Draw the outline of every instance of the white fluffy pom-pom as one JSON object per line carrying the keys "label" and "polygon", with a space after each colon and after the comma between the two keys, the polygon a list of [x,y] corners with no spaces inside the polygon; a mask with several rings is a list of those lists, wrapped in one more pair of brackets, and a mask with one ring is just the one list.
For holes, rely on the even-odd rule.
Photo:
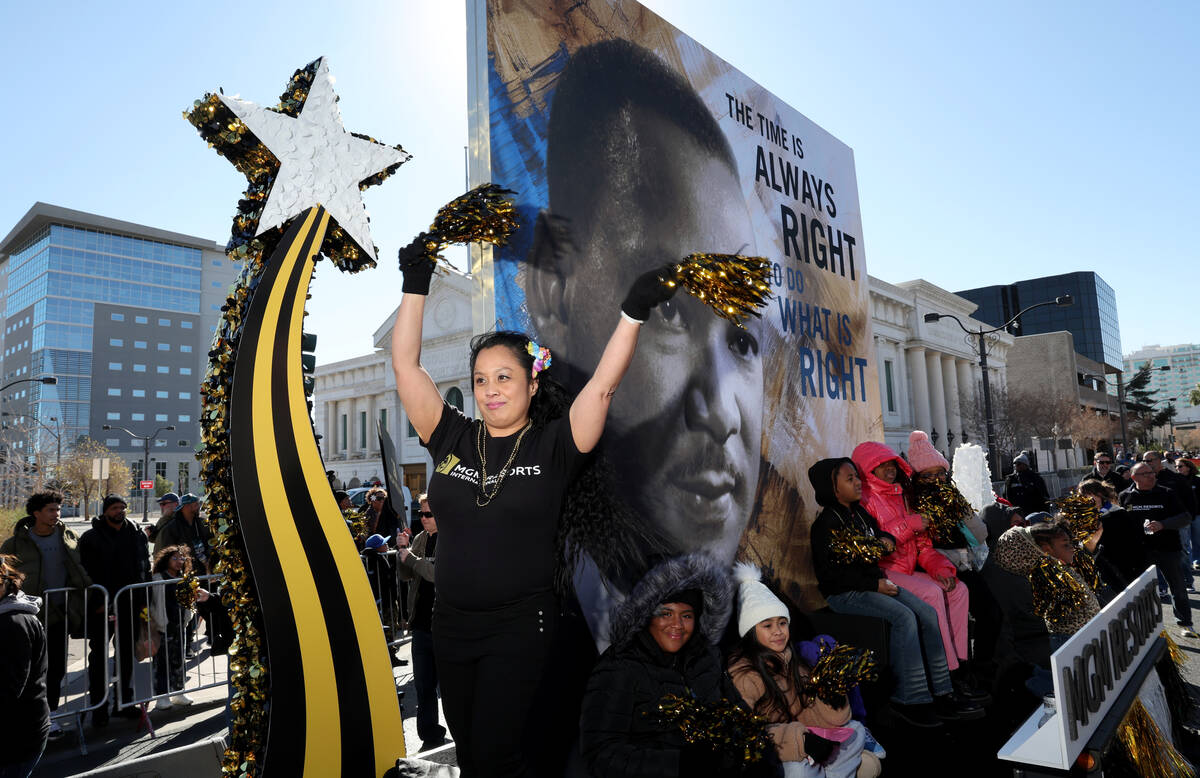
{"label": "white fluffy pom-pom", "polygon": [[753,582],[759,582],[761,579],[761,572],[760,568],[752,563],[744,562],[739,562],[734,565],[733,574],[734,580],[739,584]]}
{"label": "white fluffy pom-pom", "polygon": [[992,490],[991,472],[982,448],[975,444],[963,444],[956,449],[953,462],[953,479],[956,486],[977,513],[985,506],[995,502],[996,497]]}

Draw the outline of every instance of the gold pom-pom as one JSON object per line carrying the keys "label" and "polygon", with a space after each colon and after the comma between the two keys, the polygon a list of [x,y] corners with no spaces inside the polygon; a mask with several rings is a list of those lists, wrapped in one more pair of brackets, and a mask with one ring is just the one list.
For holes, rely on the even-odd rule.
{"label": "gold pom-pom", "polygon": [[806,693],[828,703],[846,695],[849,690],[860,683],[872,681],[878,678],[878,667],[872,651],[868,649],[859,649],[849,645],[843,644],[828,649],[823,646],[818,660],[807,680],[805,687]]}
{"label": "gold pom-pom", "polygon": [[761,317],[759,310],[772,296],[769,285],[771,263],[761,257],[723,254],[693,253],[676,265],[674,278],[666,280],[668,285],[678,285],[713,309],[716,314],[740,326],[747,316]]}
{"label": "gold pom-pom", "polygon": [[927,520],[927,533],[935,546],[947,546],[956,543],[955,533],[961,535],[960,525],[966,519],[971,517],[974,513],[971,505],[953,484],[941,482],[919,489],[915,509]]}
{"label": "gold pom-pom", "polygon": [[1035,613],[1049,623],[1057,623],[1087,606],[1093,596],[1084,584],[1075,577],[1061,561],[1049,556],[1043,556],[1029,573]]}
{"label": "gold pom-pom", "polygon": [[830,549],[835,559],[844,564],[855,562],[861,562],[869,564],[874,564],[891,552],[882,539],[857,533],[845,527],[832,530],[831,535]]}
{"label": "gold pom-pom", "polygon": [[1057,501],[1057,508],[1060,514],[1066,521],[1072,538],[1076,544],[1083,544],[1095,534],[1101,527],[1099,510],[1090,496],[1073,492]]}
{"label": "gold pom-pom", "polygon": [[193,609],[198,595],[199,585],[197,578],[192,570],[188,570],[182,577],[179,583],[177,584],[175,593],[178,604],[185,609]]}
{"label": "gold pom-pom", "polygon": [[450,245],[480,241],[499,246],[505,244],[518,225],[512,200],[507,196],[515,193],[490,183],[479,186],[453,200],[439,210],[429,230],[419,235],[399,252],[401,267],[409,262],[424,258],[431,262],[446,259],[440,254]]}
{"label": "gold pom-pom", "polygon": [[1090,588],[1095,592],[1099,592],[1103,584],[1097,567],[1093,557],[1087,552],[1081,548],[1077,548],[1074,557],[1073,567],[1079,573]]}
{"label": "gold pom-pom", "polygon": [[691,697],[668,694],[661,699],[657,707],[657,717],[660,722],[675,725],[687,743],[704,745],[716,751],[734,756],[744,764],[756,763],[762,759],[768,748],[773,747],[766,720],[725,699],[710,703]]}
{"label": "gold pom-pom", "polygon": [[1123,751],[1135,769],[1135,774],[1145,776],[1157,776],[1161,778],[1195,778],[1195,768],[1179,752],[1171,741],[1158,727],[1140,700],[1136,698],[1117,731],[1117,737]]}

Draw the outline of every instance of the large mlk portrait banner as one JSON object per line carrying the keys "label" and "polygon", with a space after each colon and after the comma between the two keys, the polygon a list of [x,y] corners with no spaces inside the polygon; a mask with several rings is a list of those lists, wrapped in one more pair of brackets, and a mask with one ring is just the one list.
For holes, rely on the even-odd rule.
{"label": "large mlk portrait banner", "polygon": [[[756,562],[801,606],[821,606],[811,567],[808,529],[816,513],[806,469],[820,458],[846,455],[862,440],[883,438],[871,335],[867,268],[852,149],[651,11],[629,0],[468,0],[472,185],[490,180],[516,191],[521,225],[508,247],[476,256],[476,326],[525,330],[553,351],[555,371],[577,391],[595,366],[618,318],[621,301],[637,275],[697,251],[765,256],[771,263],[774,300],[741,330],[684,293],[656,309],[643,328],[636,356],[613,403],[603,445],[614,493],[675,552],[705,550],[732,561],[736,556]],[[580,583],[585,609],[602,612],[605,596]]]}

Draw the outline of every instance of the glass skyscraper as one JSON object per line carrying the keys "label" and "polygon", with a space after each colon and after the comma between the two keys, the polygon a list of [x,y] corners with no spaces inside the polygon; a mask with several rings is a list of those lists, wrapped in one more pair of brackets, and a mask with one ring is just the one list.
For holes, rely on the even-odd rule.
{"label": "glass skyscraper", "polygon": [[[213,241],[37,203],[0,244],[0,287],[4,298],[1,385],[27,378],[56,377],[56,386],[23,381],[0,393],[0,403],[11,422],[28,418],[34,430],[55,430],[65,451],[84,435],[100,441],[129,461],[135,482],[159,474],[181,489],[198,489],[194,450],[199,435],[200,385],[220,307],[237,270]],[[116,427],[145,437],[170,424],[176,430],[160,433],[151,445],[151,473],[143,473],[144,446]],[[30,440],[11,440],[7,444],[18,451],[33,445]]]}
{"label": "glass skyscraper", "polygon": [[1072,332],[1076,351],[1089,359],[1104,365],[1112,372],[1122,371],[1123,363],[1118,316],[1114,290],[1098,275],[1090,270],[1021,281],[1008,285],[998,285],[954,292],[958,295],[980,305],[972,317],[995,326],[1003,324],[1024,308],[1038,303],[1052,301],[1058,296],[1071,294],[1075,302],[1069,307],[1046,306],[1027,313],[1018,320],[1019,327],[1012,332],[1017,335],[1032,335],[1060,331]]}

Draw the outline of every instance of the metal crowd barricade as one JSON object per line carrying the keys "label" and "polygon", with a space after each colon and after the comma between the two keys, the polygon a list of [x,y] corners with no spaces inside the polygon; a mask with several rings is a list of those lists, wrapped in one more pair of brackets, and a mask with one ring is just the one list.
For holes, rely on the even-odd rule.
{"label": "metal crowd barricade", "polygon": [[[134,646],[126,647],[125,640],[141,640],[153,627],[149,621],[152,596],[167,596],[165,589],[170,584],[177,583],[182,579],[167,579],[129,585],[119,590],[113,598],[118,626],[126,618],[129,628],[118,627],[116,631],[115,672],[118,706],[141,705],[186,693],[227,686],[228,672],[225,658],[213,656],[211,652],[189,659],[187,655],[191,647],[188,635],[188,621],[179,620],[174,626],[177,632],[173,635],[163,634],[155,657],[131,663],[133,678],[123,679],[120,657],[127,649],[133,656]],[[172,642],[181,653],[184,681],[182,686],[173,688],[168,652]],[[199,585],[217,598],[216,588],[221,576],[216,574],[196,575]],[[155,664],[160,661],[167,663],[165,688],[159,688]],[[134,691],[131,699],[123,699],[126,685]],[[211,619],[206,625],[210,644],[213,640]],[[191,617],[199,620],[199,613]],[[152,735],[154,730],[147,720]]]}
{"label": "metal crowd barricade", "polygon": [[405,605],[403,593],[403,583],[400,579],[399,568],[398,551],[391,550],[384,552],[364,552],[360,554],[368,578],[390,651],[394,649],[404,642]]}
{"label": "metal crowd barricade", "polygon": [[[81,754],[87,754],[87,745],[83,733],[83,718],[85,714],[108,704],[111,679],[109,662],[105,661],[102,669],[103,693],[96,703],[90,701],[91,685],[89,639],[102,639],[106,658],[110,632],[108,592],[101,586],[93,584],[85,589],[69,587],[47,589],[42,592],[43,606],[40,615],[47,637],[47,653],[61,658],[62,676],[59,682],[59,698],[57,708],[50,713],[53,722],[74,718]],[[73,636],[71,630],[70,607],[82,599],[83,621],[78,632]],[[54,629],[50,621],[51,611],[55,611]]]}

